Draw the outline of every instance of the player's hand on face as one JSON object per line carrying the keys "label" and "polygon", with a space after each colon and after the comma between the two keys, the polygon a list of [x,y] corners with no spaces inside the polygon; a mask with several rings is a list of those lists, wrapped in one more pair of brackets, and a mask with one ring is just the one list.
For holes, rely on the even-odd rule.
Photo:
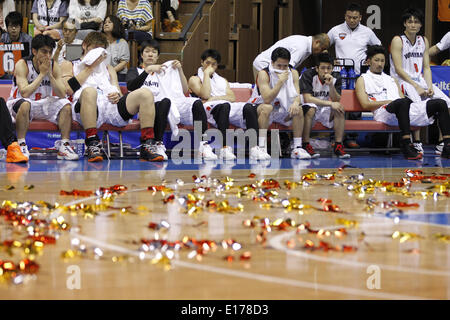
{"label": "player's hand on face", "polygon": [[332,82],[334,78],[331,74],[326,74],[324,77],[324,81],[326,85],[328,85],[332,84]]}
{"label": "player's hand on face", "polygon": [[283,83],[287,81],[289,77],[289,71],[284,71],[284,72],[278,75],[279,81],[282,81]]}
{"label": "player's hand on face", "polygon": [[434,92],[433,88],[429,88],[426,92],[428,97],[433,97],[434,96]]}
{"label": "player's hand on face", "polygon": [[39,68],[40,72],[44,74],[48,74],[51,68],[51,64],[50,59],[49,59],[46,57],[39,62]]}
{"label": "player's hand on face", "polygon": [[210,76],[215,72],[214,68],[211,66],[209,65],[205,68],[204,73],[205,75]]}
{"label": "player's hand on face", "polygon": [[119,102],[120,96],[118,92],[112,92],[107,95],[108,99],[111,103],[116,104]]}

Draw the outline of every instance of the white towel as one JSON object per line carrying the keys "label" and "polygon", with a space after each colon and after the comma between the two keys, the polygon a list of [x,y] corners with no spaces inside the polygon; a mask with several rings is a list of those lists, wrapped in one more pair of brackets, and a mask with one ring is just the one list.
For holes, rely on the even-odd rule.
{"label": "white towel", "polygon": [[378,74],[374,74],[369,70],[362,75],[364,80],[365,90],[369,98],[370,99],[374,99],[377,101],[389,100],[392,101],[400,98],[397,86],[394,79],[390,76],[384,73]]}
{"label": "white towel", "polygon": [[[294,85],[292,72],[289,68],[289,75],[288,80],[284,83],[275,99],[271,102],[277,101],[280,103],[281,107],[288,111],[295,98],[299,95],[296,90]],[[285,72],[284,70],[278,70],[273,68],[270,63],[269,68],[270,88],[274,88],[277,83],[279,79],[278,74]]]}
{"label": "white towel", "polygon": [[173,137],[178,136],[179,130],[177,125],[180,123],[180,114],[178,109],[175,105],[179,103],[179,101],[186,98],[184,94],[178,70],[172,67],[173,62],[174,61],[168,61],[163,64],[167,67],[162,73],[157,74],[160,84],[160,96],[165,97],[171,100],[171,106],[168,117],[169,124],[171,128]]}
{"label": "white towel", "polygon": [[[82,90],[87,87],[92,87],[102,92],[102,94],[107,95],[114,92],[118,92],[117,88],[111,84],[111,82],[107,66],[106,60],[99,65],[95,68],[91,74],[86,80],[81,87],[74,95],[74,100],[78,100],[81,94]],[[74,75],[79,74],[87,66],[92,65],[99,57],[103,55],[107,55],[107,51],[103,48],[96,48],[89,51],[87,55],[82,59],[81,63],[74,65]]]}

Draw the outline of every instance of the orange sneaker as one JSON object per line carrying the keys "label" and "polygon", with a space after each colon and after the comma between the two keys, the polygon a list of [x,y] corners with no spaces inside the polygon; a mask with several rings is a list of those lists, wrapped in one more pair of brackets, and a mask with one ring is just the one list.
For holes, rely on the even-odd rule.
{"label": "orange sneaker", "polygon": [[25,155],[23,154],[19,145],[17,142],[14,142],[8,146],[7,151],[6,162],[13,163],[24,163],[28,162],[29,158]]}

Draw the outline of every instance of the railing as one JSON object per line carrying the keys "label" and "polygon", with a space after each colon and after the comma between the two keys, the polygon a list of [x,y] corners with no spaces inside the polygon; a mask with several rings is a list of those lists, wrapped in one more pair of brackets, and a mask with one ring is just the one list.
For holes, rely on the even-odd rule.
{"label": "railing", "polygon": [[201,0],[198,5],[188,22],[185,24],[180,34],[180,35],[179,39],[182,40],[186,41],[187,39],[187,34],[191,28],[198,16],[201,18],[202,16],[202,12],[203,8],[207,1],[208,0]]}

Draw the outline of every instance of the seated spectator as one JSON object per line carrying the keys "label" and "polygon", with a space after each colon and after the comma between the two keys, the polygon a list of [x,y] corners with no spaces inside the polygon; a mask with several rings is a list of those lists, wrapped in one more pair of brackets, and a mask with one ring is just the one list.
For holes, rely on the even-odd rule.
{"label": "seated spectator", "polygon": [[153,18],[152,7],[148,0],[119,0],[117,15],[126,30],[127,41],[133,39],[140,43],[146,40],[152,40],[152,22]]}
{"label": "seated spectator", "polygon": [[181,32],[183,27],[181,23],[177,18],[177,14],[176,10],[178,9],[179,4],[179,0],[161,0],[161,8],[162,30],[165,32]]}
{"label": "seated spectator", "polygon": [[64,19],[68,17],[68,0],[49,0],[49,3],[45,0],[34,0],[31,12],[33,20],[35,26],[34,33],[35,36],[42,33],[51,36],[54,40],[59,40],[62,35],[62,23]]}
{"label": "seated spectator", "polygon": [[53,53],[53,60],[58,63],[61,64],[66,57],[66,44],[82,44],[82,40],[76,38],[77,30],[74,24],[69,19],[65,19],[63,23],[63,28],[62,30],[63,34],[63,38],[58,41],[56,48]]}
{"label": "seated spectator", "polygon": [[2,34],[0,42],[3,43],[7,43],[18,42],[23,43],[23,47],[19,49],[15,48],[9,52],[13,52],[14,60],[14,64],[10,64],[6,64],[0,63],[1,68],[0,73],[1,79],[12,79],[14,71],[14,65],[18,61],[22,58],[31,55],[31,42],[32,38],[27,34],[22,32],[22,25],[23,19],[21,13],[16,11],[12,11],[7,15],[5,20],[7,32]]}
{"label": "seated spectator", "polygon": [[125,81],[126,76],[127,72],[127,65],[130,60],[130,54],[129,47],[127,42],[124,38],[124,31],[119,19],[115,15],[110,15],[105,18],[103,25],[103,33],[105,34],[109,44],[107,48],[109,60],[108,63],[113,66],[118,75],[119,81]]}
{"label": "seated spectator", "polygon": [[6,32],[6,27],[7,29],[6,22],[6,18],[9,13],[15,11],[15,2],[12,0],[0,0],[0,11],[1,9],[0,18],[0,23],[1,33]]}
{"label": "seated spectator", "polygon": [[12,11],[6,16],[5,21],[7,32],[2,34],[0,42],[5,43],[19,42],[23,43],[27,43],[25,49],[27,51],[22,53],[22,56],[27,56],[31,54],[31,45],[32,37],[26,33],[22,32],[23,17],[21,13],[16,11]]}
{"label": "seated spectator", "polygon": [[68,11],[69,15],[69,19],[74,19],[76,27],[79,30],[76,38],[83,40],[87,34],[93,31],[100,31],[102,23],[106,15],[107,5],[106,0],[70,0],[70,3]]}

